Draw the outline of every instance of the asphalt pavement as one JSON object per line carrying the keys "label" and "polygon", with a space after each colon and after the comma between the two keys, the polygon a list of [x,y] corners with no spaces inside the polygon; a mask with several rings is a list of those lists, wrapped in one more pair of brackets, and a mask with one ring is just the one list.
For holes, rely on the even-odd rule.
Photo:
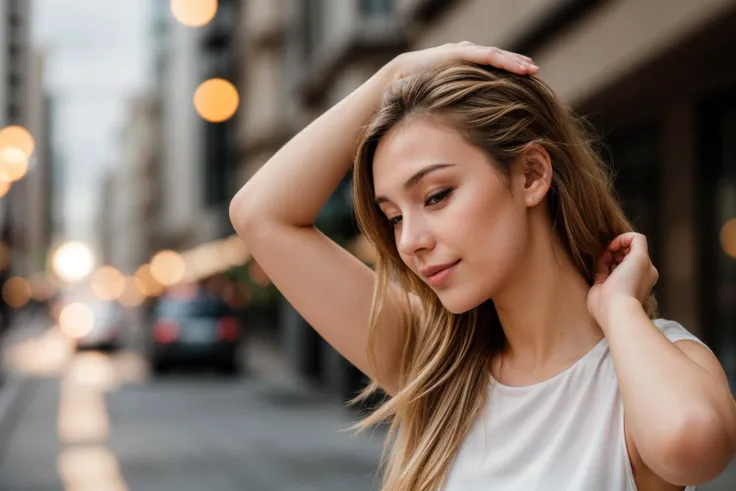
{"label": "asphalt pavement", "polygon": [[[0,491],[248,491],[314,490],[327,491],[365,491],[379,489],[377,470],[384,435],[382,431],[355,436],[346,429],[356,421],[356,413],[331,396],[292,377],[278,353],[267,346],[250,346],[253,351],[245,354],[252,369],[246,376],[231,378],[201,372],[177,373],[161,378],[152,378],[143,359],[133,349],[111,354],[92,352],[75,353],[68,340],[56,330],[32,319],[3,339],[4,360],[11,374],[0,389]],[[699,487],[701,491],[736,491],[736,462],[715,482]]]}
{"label": "asphalt pavement", "polygon": [[354,435],[346,429],[356,421],[357,414],[323,392],[267,367],[269,375],[260,374],[257,367],[246,376],[233,378],[193,371],[152,379],[143,360],[132,350],[110,355],[96,352],[75,353],[66,339],[55,329],[29,329],[5,345],[11,371],[24,373],[23,389],[0,438],[0,491],[174,491],[371,490],[379,488],[376,471],[383,442],[383,434]]}

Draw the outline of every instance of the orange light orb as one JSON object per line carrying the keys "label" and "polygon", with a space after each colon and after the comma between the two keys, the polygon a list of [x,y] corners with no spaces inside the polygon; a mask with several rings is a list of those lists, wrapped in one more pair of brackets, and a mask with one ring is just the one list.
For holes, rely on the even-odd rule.
{"label": "orange light orb", "polygon": [[196,90],[194,96],[194,105],[197,112],[201,117],[207,121],[215,123],[223,122],[231,118],[236,111],[239,105],[239,96],[237,90],[233,84],[225,79],[217,78],[213,78],[202,83]]}

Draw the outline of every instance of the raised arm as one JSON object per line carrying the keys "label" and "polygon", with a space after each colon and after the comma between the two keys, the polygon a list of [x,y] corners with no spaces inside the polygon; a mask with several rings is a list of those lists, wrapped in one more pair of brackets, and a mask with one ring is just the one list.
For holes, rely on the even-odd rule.
{"label": "raised arm", "polygon": [[230,217],[235,229],[245,242],[250,252],[284,296],[322,337],[359,369],[375,380],[389,393],[395,392],[402,342],[400,305],[393,295],[388,296],[379,326],[377,357],[377,373],[369,367],[367,354],[368,322],[375,278],[373,271],[313,227],[319,211],[344,177],[352,164],[358,131],[378,108],[384,91],[398,79],[427,67],[460,60],[489,64],[523,74],[537,72],[528,58],[496,49],[461,43],[401,55],[385,66],[361,86],[309,125],[282,148],[241,188],[231,202]]}

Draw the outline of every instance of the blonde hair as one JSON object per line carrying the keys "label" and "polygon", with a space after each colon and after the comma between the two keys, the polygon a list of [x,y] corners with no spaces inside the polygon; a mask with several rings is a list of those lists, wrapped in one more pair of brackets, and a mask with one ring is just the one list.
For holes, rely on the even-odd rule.
{"label": "blonde hair", "polygon": [[[404,341],[397,392],[355,427],[360,430],[382,422],[391,422],[382,460],[384,468],[384,491],[424,491],[438,489],[445,481],[450,464],[488,395],[490,365],[507,343],[492,300],[462,314],[448,313],[432,290],[406,266],[399,256],[391,226],[374,202],[373,159],[379,141],[407,117],[433,117],[452,128],[469,143],[482,150],[505,176],[521,152],[533,143],[544,147],[551,157],[553,173],[551,188],[546,198],[554,231],[588,283],[593,284],[596,261],[612,238],[634,229],[616,201],[609,172],[596,152],[588,125],[558,100],[549,87],[535,77],[521,76],[492,68],[462,63],[430,70],[401,80],[388,91],[379,110],[362,132],[354,165],[354,196],[357,219],[365,235],[377,250],[376,283],[370,317],[369,358],[375,366],[375,332],[389,281],[397,281],[404,292]],[[656,302],[651,295],[645,306],[649,316],[655,316]],[[363,400],[378,389],[374,381],[355,401]],[[411,307],[408,293],[416,294],[422,309]]]}

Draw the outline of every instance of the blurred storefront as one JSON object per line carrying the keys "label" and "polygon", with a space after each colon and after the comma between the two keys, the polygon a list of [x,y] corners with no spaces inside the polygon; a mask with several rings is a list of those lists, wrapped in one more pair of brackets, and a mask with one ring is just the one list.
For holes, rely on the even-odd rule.
{"label": "blurred storefront", "polygon": [[[663,316],[676,319],[706,340],[714,349],[736,384],[736,221],[736,65],[728,61],[736,40],[736,0],[668,0],[636,1],[525,0],[517,2],[480,0],[304,0],[298,1],[248,0],[243,3],[239,25],[242,50],[239,81],[246,102],[240,112],[237,129],[240,182],[245,181],[293,134],[364,81],[385,62],[402,51],[464,40],[520,51],[533,57],[542,69],[540,75],[564,100],[589,117],[604,138],[622,202],[638,228],[650,238],[653,259],[662,276],[657,289]],[[322,343],[285,301],[280,334],[298,370],[320,378],[346,396],[363,382],[340,356]]]}

